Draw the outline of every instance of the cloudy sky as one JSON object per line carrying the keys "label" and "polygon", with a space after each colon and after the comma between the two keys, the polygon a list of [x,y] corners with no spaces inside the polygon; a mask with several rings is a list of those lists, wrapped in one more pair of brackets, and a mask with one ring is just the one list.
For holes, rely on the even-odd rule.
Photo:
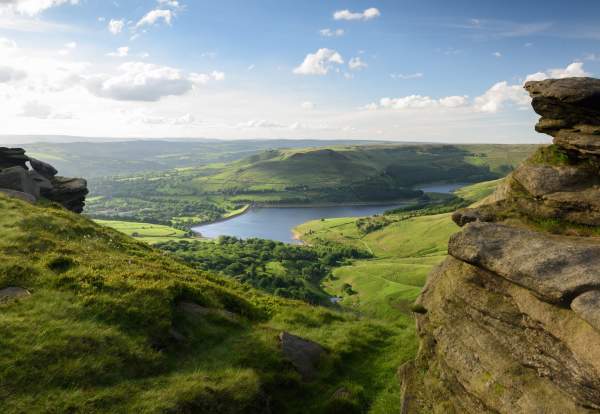
{"label": "cloudy sky", "polygon": [[383,139],[401,141],[473,142],[542,142],[544,138],[532,131],[535,118],[521,84],[528,79],[573,76],[591,76],[600,73],[600,2],[589,0],[503,0],[375,0],[369,1],[279,0],[0,0],[0,134],[57,134],[102,137],[315,138]]}

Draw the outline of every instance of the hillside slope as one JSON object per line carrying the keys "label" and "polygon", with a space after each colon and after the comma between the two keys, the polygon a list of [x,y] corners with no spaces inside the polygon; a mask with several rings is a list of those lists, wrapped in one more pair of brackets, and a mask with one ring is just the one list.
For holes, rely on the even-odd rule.
{"label": "hillside slope", "polygon": [[[43,412],[119,413],[126,412],[155,413],[273,413],[331,412],[336,407],[344,412],[363,412],[384,394],[397,399],[397,392],[387,392],[388,382],[395,377],[396,366],[414,356],[414,332],[408,325],[392,331],[383,324],[350,313],[326,309],[258,293],[246,286],[195,270],[146,245],[111,229],[102,227],[57,205],[40,202],[35,206],[0,195],[0,411],[4,413]],[[314,380],[306,383],[283,353],[278,337],[284,331],[315,341],[324,348]]]}

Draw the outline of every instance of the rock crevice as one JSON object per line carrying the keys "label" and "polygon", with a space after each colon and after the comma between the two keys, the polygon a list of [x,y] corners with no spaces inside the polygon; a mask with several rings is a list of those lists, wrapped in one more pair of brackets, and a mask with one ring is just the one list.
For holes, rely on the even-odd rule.
{"label": "rock crevice", "polygon": [[508,177],[493,195],[478,207],[457,211],[452,218],[464,229],[450,238],[447,260],[431,274],[417,305],[426,311],[416,316],[421,345],[418,357],[404,387],[410,394],[410,412],[481,413],[577,413],[600,412],[600,226],[600,80],[588,78],[569,78],[526,83],[525,88],[531,95],[533,109],[542,116],[535,129],[554,137],[553,145],[542,148]]}

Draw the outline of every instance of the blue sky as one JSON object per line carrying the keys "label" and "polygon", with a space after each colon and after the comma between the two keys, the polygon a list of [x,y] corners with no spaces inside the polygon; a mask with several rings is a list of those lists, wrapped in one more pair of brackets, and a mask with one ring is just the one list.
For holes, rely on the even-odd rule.
{"label": "blue sky", "polygon": [[6,133],[136,137],[288,138],[362,138],[415,141],[472,142],[539,142],[546,139],[532,131],[536,117],[521,87],[524,80],[571,76],[592,76],[600,70],[600,1],[465,1],[340,1],[238,0],[205,1],[177,0],[112,1],[88,0],[4,0],[0,2],[0,96],[5,98],[0,117]]}

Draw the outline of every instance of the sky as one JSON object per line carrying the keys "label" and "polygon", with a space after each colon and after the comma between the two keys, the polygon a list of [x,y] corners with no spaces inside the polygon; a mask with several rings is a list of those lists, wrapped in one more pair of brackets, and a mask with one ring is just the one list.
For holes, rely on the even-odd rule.
{"label": "sky", "polygon": [[572,76],[592,76],[600,72],[600,2],[591,0],[503,0],[342,0],[0,0],[0,135],[19,134],[68,135],[96,137],[153,138],[219,138],[226,139],[269,138],[368,139],[396,141],[510,143],[547,142],[548,138],[532,131],[537,118],[522,87],[525,81]]}

